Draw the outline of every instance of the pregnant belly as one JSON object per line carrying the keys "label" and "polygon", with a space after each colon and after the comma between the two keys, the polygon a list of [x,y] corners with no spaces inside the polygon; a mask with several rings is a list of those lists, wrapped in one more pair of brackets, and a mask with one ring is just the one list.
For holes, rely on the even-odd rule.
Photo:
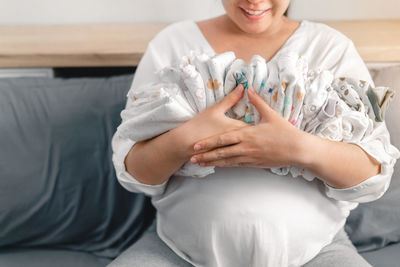
{"label": "pregnant belly", "polygon": [[343,203],[326,197],[323,184],[317,179],[309,182],[299,177],[279,176],[260,168],[243,168],[216,168],[216,173],[200,179],[176,176],[171,177],[165,194],[159,199],[153,198],[153,203],[157,210],[158,225],[157,230],[161,239],[185,260],[197,266],[301,266],[316,255],[322,247],[330,243],[336,233],[343,225],[350,211]]}

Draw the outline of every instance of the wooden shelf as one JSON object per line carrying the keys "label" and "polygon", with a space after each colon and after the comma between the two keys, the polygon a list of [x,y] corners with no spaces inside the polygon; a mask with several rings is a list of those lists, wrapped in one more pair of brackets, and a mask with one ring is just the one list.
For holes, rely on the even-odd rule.
{"label": "wooden shelf", "polygon": [[353,41],[357,49],[364,61],[369,62],[400,62],[400,20],[369,20],[367,21],[347,21],[325,22],[330,26],[340,31]]}
{"label": "wooden shelf", "polygon": [[152,39],[154,35],[167,25],[165,24],[117,24],[115,25],[65,25],[43,26],[0,26],[0,67],[61,67],[118,66],[133,66],[137,65],[145,50],[148,42]]}
{"label": "wooden shelf", "polygon": [[[108,25],[65,25],[43,26],[0,26],[0,67],[6,68],[19,67],[73,67],[106,66],[134,66],[138,64],[146,48],[147,44],[157,32],[158,32],[168,24],[118,24]],[[370,21],[349,21],[325,22],[330,26],[337,29],[352,39],[364,60],[368,62],[400,62],[400,20],[384,20]]]}

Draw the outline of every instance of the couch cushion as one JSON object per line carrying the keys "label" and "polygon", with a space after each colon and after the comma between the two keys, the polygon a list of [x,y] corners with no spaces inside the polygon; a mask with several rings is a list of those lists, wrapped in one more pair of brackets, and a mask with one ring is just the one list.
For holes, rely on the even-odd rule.
{"label": "couch cushion", "polygon": [[[346,224],[345,229],[353,243],[355,244],[359,252],[369,251],[383,247],[388,244],[400,241],[400,165],[397,161],[394,171],[389,189],[381,198],[373,202],[365,203],[361,203],[355,210],[351,211]],[[376,85],[383,86],[387,86],[395,89],[396,95],[394,99],[390,104],[385,119],[391,138],[391,143],[398,148],[400,148],[400,124],[398,123],[400,116],[400,66],[395,66],[376,69],[370,69],[371,75]]]}
{"label": "couch cushion", "polygon": [[400,258],[400,244],[398,243],[396,244],[392,244],[380,249],[372,251],[361,253],[360,253],[372,266],[379,267],[390,267],[399,266]]}
{"label": "couch cushion", "polygon": [[53,266],[62,267],[104,267],[111,261],[109,258],[97,257],[89,253],[68,250],[46,249],[14,249],[0,250],[0,266],[15,267],[27,266],[32,267],[55,267]]}
{"label": "couch cushion", "polygon": [[149,200],[145,195],[130,193],[121,187],[116,178],[111,158],[112,152],[110,143],[113,134],[120,122],[120,111],[124,108],[127,92],[130,87],[133,75],[122,75],[106,78],[55,78],[10,78],[0,79],[0,247],[26,247],[48,245],[55,247],[91,252],[102,256],[115,257],[136,239],[148,225],[153,217]]}
{"label": "couch cushion", "polygon": [[156,220],[154,220],[153,224],[148,228],[141,238],[110,263],[107,267],[154,267],[158,266],[167,267],[189,267],[194,266],[187,262],[180,257],[159,238],[156,229]]}

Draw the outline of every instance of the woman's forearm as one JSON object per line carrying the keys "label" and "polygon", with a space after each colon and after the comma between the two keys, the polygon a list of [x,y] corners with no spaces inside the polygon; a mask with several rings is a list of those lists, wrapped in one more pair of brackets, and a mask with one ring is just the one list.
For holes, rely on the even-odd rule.
{"label": "woman's forearm", "polygon": [[142,183],[152,185],[162,184],[186,162],[189,160],[191,146],[183,142],[181,128],[178,127],[156,137],[152,139],[136,143],[130,150],[125,159],[125,164],[127,172],[133,176],[137,180]]}
{"label": "woman's forearm", "polygon": [[299,165],[306,168],[329,185],[335,188],[347,188],[358,184],[367,179],[380,173],[380,164],[360,147],[354,144],[351,144],[324,139],[316,135],[306,134],[303,142],[302,157],[299,161]]}

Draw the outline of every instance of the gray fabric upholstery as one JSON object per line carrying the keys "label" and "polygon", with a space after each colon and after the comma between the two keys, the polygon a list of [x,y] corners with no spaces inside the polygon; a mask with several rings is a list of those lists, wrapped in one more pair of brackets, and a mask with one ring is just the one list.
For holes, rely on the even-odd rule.
{"label": "gray fabric upholstery", "polygon": [[351,242],[346,232],[345,232],[343,228],[334,236],[333,242],[322,248],[318,255],[301,267],[351,267],[355,266],[360,267],[372,267],[360,254],[358,254],[357,250]]}
{"label": "gray fabric upholstery", "polygon": [[68,79],[28,78],[0,78],[0,248],[47,246],[90,252],[105,257],[115,257],[136,240],[153,219],[152,209],[148,198],[141,194],[130,193],[121,187],[116,178],[111,158],[111,138],[121,120],[120,112],[125,106],[127,93],[131,84],[133,75],[123,75],[106,78],[72,78]]}
{"label": "gray fabric upholstery", "polygon": [[7,250],[0,250],[0,266],[9,267],[21,267],[25,266],[34,267],[105,267],[111,260],[107,258],[97,257],[88,253],[74,251],[50,249],[9,249]]}
{"label": "gray fabric upholstery", "polygon": [[361,254],[369,263],[375,267],[391,267],[400,266],[400,243],[396,243],[398,244],[393,244],[377,250],[361,253]]}
{"label": "gray fabric upholstery", "polygon": [[156,219],[151,226],[137,242],[130,247],[125,251],[118,257],[106,267],[154,267],[158,266],[167,267],[188,267],[193,266],[188,263],[175,254],[158,236],[156,232]]}
{"label": "gray fabric upholstery", "polygon": [[[399,242],[400,240],[400,163],[397,161],[389,189],[381,198],[375,201],[361,204],[354,210],[350,214],[347,221],[345,230],[348,232],[350,238],[357,248],[359,252],[365,252],[381,248],[389,244]],[[391,136],[391,141],[393,145],[400,149],[400,125],[399,121],[400,115],[400,66],[375,69],[371,69],[371,75],[374,80],[376,85],[387,86],[395,89],[396,93],[394,100],[390,104],[389,108],[386,114],[386,124]]]}

